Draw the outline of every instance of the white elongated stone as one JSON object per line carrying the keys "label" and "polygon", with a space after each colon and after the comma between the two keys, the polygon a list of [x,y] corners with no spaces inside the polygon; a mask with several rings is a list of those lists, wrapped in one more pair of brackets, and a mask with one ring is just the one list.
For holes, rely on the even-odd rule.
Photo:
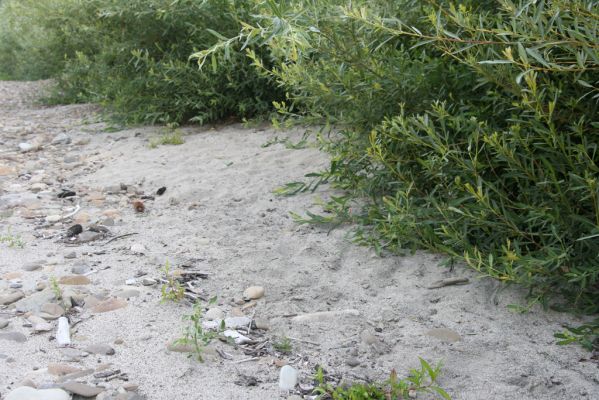
{"label": "white elongated stone", "polygon": [[56,338],[58,345],[62,347],[67,346],[71,344],[70,333],[69,323],[67,317],[60,317],[58,320],[58,326]]}
{"label": "white elongated stone", "polygon": [[251,342],[251,339],[243,335],[236,331],[232,330],[227,330],[222,333],[226,337],[230,337],[234,339],[235,343],[241,345],[241,344],[245,344]]}
{"label": "white elongated stone", "polygon": [[298,371],[289,365],[286,365],[281,368],[280,374],[279,385],[280,389],[289,391],[294,389],[298,381]]}

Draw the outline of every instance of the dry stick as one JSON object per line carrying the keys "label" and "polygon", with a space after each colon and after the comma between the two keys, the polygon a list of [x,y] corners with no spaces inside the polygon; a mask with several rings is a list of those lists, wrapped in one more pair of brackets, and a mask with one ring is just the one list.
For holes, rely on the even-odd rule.
{"label": "dry stick", "polygon": [[106,245],[118,239],[134,235],[139,234],[138,232],[132,232],[134,233],[129,233],[117,236],[112,238],[103,244]]}
{"label": "dry stick", "polygon": [[64,220],[69,218],[73,216],[78,213],[81,209],[80,205],[78,204],[77,203],[75,210],[72,212],[66,215],[61,217],[60,220]]}
{"label": "dry stick", "polygon": [[250,357],[252,358],[241,359],[243,360],[232,361],[231,364],[235,364],[247,362],[251,361],[255,361],[260,360],[260,357]]}
{"label": "dry stick", "polygon": [[296,341],[305,343],[310,344],[317,346],[320,346],[320,344],[318,343],[306,340],[292,337],[288,337],[288,339],[294,340]]}

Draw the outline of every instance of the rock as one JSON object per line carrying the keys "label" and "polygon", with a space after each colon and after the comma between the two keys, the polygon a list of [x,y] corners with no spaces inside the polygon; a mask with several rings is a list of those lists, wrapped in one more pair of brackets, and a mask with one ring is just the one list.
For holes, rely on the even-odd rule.
{"label": "rock", "polygon": [[113,355],[115,354],[115,350],[110,346],[106,344],[93,344],[84,348],[83,350],[89,353],[95,354],[108,355]]}
{"label": "rock", "polygon": [[81,358],[87,356],[87,353],[85,353],[79,350],[73,348],[67,347],[63,348],[61,348],[60,351],[62,355],[66,361],[79,362]]}
{"label": "rock", "polygon": [[245,336],[234,330],[226,330],[223,332],[223,336],[232,338],[236,344],[240,345],[242,344],[251,343],[252,341],[251,339]]}
{"label": "rock", "polygon": [[285,365],[280,369],[279,385],[280,389],[288,391],[294,390],[295,386],[297,385],[298,379],[298,371],[289,365]]}
{"label": "rock", "polygon": [[16,332],[12,331],[10,332],[6,332],[0,333],[0,340],[4,340],[11,341],[19,343],[23,343],[27,341],[27,337],[23,334],[19,332]]}
{"label": "rock", "polygon": [[22,277],[24,275],[20,272],[16,271],[14,272],[10,272],[3,275],[2,274],[2,279],[7,280],[17,279]]}
{"label": "rock", "polygon": [[130,249],[134,254],[138,254],[142,255],[143,254],[147,251],[144,245],[139,243],[136,243],[132,245]]}
{"label": "rock", "polygon": [[16,291],[0,296],[0,305],[8,305],[16,302],[23,298],[25,296],[24,292],[20,291]]}
{"label": "rock", "polygon": [[60,305],[53,303],[44,303],[40,308],[40,316],[47,320],[52,320],[56,319],[60,317],[65,313],[64,309]]}
{"label": "rock", "polygon": [[327,311],[304,314],[293,317],[292,321],[297,323],[312,322],[321,321],[325,321],[329,320],[333,318],[337,318],[346,316],[350,316],[355,317],[360,315],[359,311],[354,309],[344,309],[346,310],[331,311]]}
{"label": "rock", "polygon": [[2,329],[6,328],[9,324],[9,320],[5,319],[0,319],[0,329]]}
{"label": "rock", "polygon": [[62,376],[82,371],[79,369],[66,364],[51,363],[47,366],[47,370],[49,374],[56,376]]}
{"label": "rock", "polygon": [[137,285],[137,279],[133,278],[130,278],[125,281],[126,286],[127,285]]}
{"label": "rock", "polygon": [[139,385],[135,384],[136,383],[127,382],[122,385],[122,388],[126,391],[136,391],[139,389]]}
{"label": "rock", "polygon": [[173,352],[187,353],[191,353],[195,351],[195,346],[190,343],[176,343],[176,341],[171,341],[167,346],[167,350]]}
{"label": "rock", "polygon": [[22,288],[23,285],[21,280],[15,279],[17,280],[11,280],[9,283],[9,288],[13,289],[17,289]]}
{"label": "rock", "polygon": [[258,299],[264,296],[265,292],[264,288],[260,286],[251,286],[244,290],[243,295],[243,299],[247,301],[250,300],[254,299]]}
{"label": "rock", "polygon": [[62,217],[59,215],[48,215],[50,216],[46,216],[45,221],[49,223],[55,223],[61,220]]}
{"label": "rock", "polygon": [[75,236],[78,235],[83,232],[83,228],[81,224],[76,224],[67,229],[66,234],[65,234],[67,238],[70,238]]}
{"label": "rock", "polygon": [[45,282],[37,282],[35,288],[38,291],[44,291],[42,290],[46,289],[47,285]]}
{"label": "rock", "polygon": [[51,324],[47,322],[42,318],[35,315],[31,315],[33,316],[28,317],[28,321],[33,325],[33,330],[36,332],[47,332],[52,330],[53,328]]}
{"label": "rock", "polygon": [[30,312],[37,313],[40,311],[42,305],[50,302],[55,299],[55,295],[53,291],[49,289],[45,289],[45,290],[38,292],[32,294],[22,299],[15,303],[15,307],[17,312],[22,313]]}
{"label": "rock", "polygon": [[117,297],[122,298],[126,298],[136,297],[140,295],[140,293],[138,290],[132,289],[126,289],[128,290],[123,290],[119,291],[114,294]]}
{"label": "rock", "polygon": [[233,307],[231,310],[231,315],[235,317],[238,317],[245,316],[244,312],[238,307]]}
{"label": "rock", "polygon": [[67,135],[64,133],[60,133],[54,137],[51,143],[53,145],[70,144],[71,142],[71,138]]}
{"label": "rock", "polygon": [[4,176],[11,175],[16,173],[16,170],[13,168],[7,166],[1,165],[0,166],[0,176]]}
{"label": "rock", "polygon": [[353,357],[346,360],[346,364],[351,367],[356,367],[360,365],[360,361],[356,358]]}
{"label": "rock", "polygon": [[85,243],[97,240],[103,237],[103,233],[88,231],[86,231],[79,234],[78,238],[78,242],[83,243]]}
{"label": "rock", "polygon": [[73,275],[75,276],[64,276],[59,279],[58,283],[66,285],[87,285],[91,283],[90,279],[85,276],[77,275]]}
{"label": "rock", "polygon": [[66,317],[60,317],[58,321],[58,325],[56,337],[57,344],[62,347],[67,346],[71,344],[70,333],[69,322]]}
{"label": "rock", "polygon": [[76,252],[72,251],[74,252],[70,252],[64,255],[64,258],[67,259],[75,259],[77,256]]}
{"label": "rock", "polygon": [[71,268],[71,272],[78,275],[84,275],[92,271],[92,269],[89,265],[82,263],[80,263],[75,265]]}
{"label": "rock", "polygon": [[99,303],[92,307],[91,311],[95,313],[100,313],[112,311],[122,308],[127,307],[127,301],[119,298],[110,298]]}
{"label": "rock", "polygon": [[29,262],[23,265],[22,269],[26,271],[35,271],[41,268],[45,264],[45,260],[37,260],[39,261]]}
{"label": "rock", "polygon": [[18,147],[21,152],[28,152],[34,149],[35,147],[33,144],[25,142],[23,142],[18,144]]}
{"label": "rock", "polygon": [[68,393],[61,389],[56,388],[48,389],[35,389],[27,386],[23,386],[13,390],[6,396],[5,400],[70,400],[71,397]]}
{"label": "rock", "polygon": [[206,320],[210,321],[217,320],[222,320],[224,317],[224,313],[220,308],[216,307],[212,307],[206,312],[204,316]]}
{"label": "rock", "polygon": [[63,384],[62,387],[65,390],[72,393],[83,397],[87,397],[87,398],[96,396],[101,393],[105,390],[104,388],[92,386],[81,383],[71,381]]}
{"label": "rock", "polygon": [[261,330],[269,330],[270,328],[269,321],[265,319],[257,318],[254,321],[255,328]]}
{"label": "rock", "polygon": [[456,342],[461,340],[461,336],[456,332],[450,329],[446,328],[435,328],[427,331],[426,335],[436,338],[442,341],[451,343]]}
{"label": "rock", "polygon": [[157,284],[157,281],[155,279],[149,278],[143,278],[142,281],[142,285],[147,286],[152,286]]}
{"label": "rock", "polygon": [[64,157],[63,162],[66,164],[78,162],[80,159],[81,158],[77,155],[69,155]]}

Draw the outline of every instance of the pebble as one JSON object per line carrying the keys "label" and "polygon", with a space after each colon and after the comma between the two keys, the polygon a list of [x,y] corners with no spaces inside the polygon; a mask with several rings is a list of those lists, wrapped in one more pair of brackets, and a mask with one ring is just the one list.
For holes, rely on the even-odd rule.
{"label": "pebble", "polygon": [[8,305],[13,303],[16,302],[21,299],[25,296],[24,292],[20,291],[15,291],[11,293],[10,293],[0,296],[0,305]]}
{"label": "pebble", "polygon": [[33,148],[34,150],[34,145],[31,144],[26,142],[23,142],[18,144],[18,147],[21,152],[27,152],[32,150]]}
{"label": "pebble", "polygon": [[91,280],[85,276],[78,275],[75,275],[71,276],[64,276],[59,279],[58,283],[66,285],[87,285],[91,283]]}
{"label": "pebble", "polygon": [[42,305],[46,303],[51,302],[55,299],[55,295],[53,291],[49,289],[45,289],[45,290],[34,293],[22,299],[15,303],[15,308],[17,312],[22,313],[30,312],[37,313],[40,311]]}
{"label": "pebble", "polygon": [[105,390],[104,388],[92,386],[85,384],[71,381],[66,383],[62,385],[62,388],[74,394],[84,397],[91,397],[96,396]]}
{"label": "pebble", "polygon": [[102,233],[90,231],[86,231],[79,234],[78,238],[78,242],[83,243],[94,241],[99,239],[103,236]]}
{"label": "pebble", "polygon": [[426,335],[433,337],[445,342],[449,342],[453,343],[461,340],[461,336],[456,332],[450,329],[446,328],[435,328],[427,331]]}
{"label": "pebble", "polygon": [[209,321],[218,320],[222,320],[224,317],[224,313],[221,309],[217,307],[213,307],[208,310],[205,314],[205,319]]}
{"label": "pebble", "polygon": [[127,307],[127,301],[119,298],[111,298],[100,302],[93,307],[92,308],[92,312],[96,313],[100,313],[112,311],[122,308]]}
{"label": "pebble", "polygon": [[143,278],[142,280],[142,284],[145,286],[152,286],[157,284],[157,281],[155,279],[149,278]]}
{"label": "pebble", "polygon": [[353,357],[346,360],[346,364],[351,367],[356,367],[360,365],[360,361],[356,358],[353,358]]}
{"label": "pebble", "polygon": [[78,372],[82,371],[81,370],[75,367],[65,364],[54,363],[50,363],[47,367],[47,370],[49,374],[56,376],[62,376]]}
{"label": "pebble", "polygon": [[23,343],[27,341],[27,337],[22,333],[18,332],[11,331],[13,332],[6,332],[0,333],[0,340],[6,340],[15,342],[19,343]]}
{"label": "pebble", "polygon": [[33,330],[36,332],[47,332],[52,330],[53,329],[52,325],[42,318],[38,316],[34,315],[33,315],[29,317],[28,316],[28,320],[33,326]]}
{"label": "pebble", "polygon": [[27,386],[23,386],[13,390],[6,396],[5,400],[70,400],[71,396],[66,392],[64,390],[56,388],[50,389],[35,389]]}
{"label": "pebble", "polygon": [[268,330],[270,329],[270,325],[268,320],[260,318],[256,318],[254,321],[255,328],[261,330]]}
{"label": "pebble", "polygon": [[247,301],[255,299],[259,299],[264,296],[265,292],[265,291],[264,287],[258,286],[251,286],[244,290],[243,295],[243,299]]}
{"label": "pebble", "polygon": [[79,362],[81,358],[87,356],[87,353],[85,353],[77,349],[72,348],[68,347],[64,347],[66,348],[61,348],[60,351],[62,355],[66,361]]}
{"label": "pebble", "polygon": [[5,319],[0,319],[0,329],[2,329],[6,328],[9,324],[9,320]]}
{"label": "pebble", "polygon": [[298,371],[294,368],[288,365],[284,365],[280,370],[279,385],[280,389],[289,391],[294,389],[297,384],[298,380]]}
{"label": "pebble", "polygon": [[144,254],[146,251],[146,249],[144,245],[139,243],[136,243],[132,245],[130,249],[134,254]]}
{"label": "pebble", "polygon": [[45,221],[49,223],[55,223],[61,220],[61,216],[59,215],[48,215],[50,216],[46,216]]}
{"label": "pebble", "polygon": [[51,143],[53,145],[66,144],[70,144],[71,142],[71,138],[67,135],[64,133],[60,133],[54,137]]}
{"label": "pebble", "polygon": [[74,252],[70,252],[64,255],[64,258],[67,259],[75,259],[77,256],[76,252],[72,251]]}
{"label": "pebble", "polygon": [[110,346],[106,344],[93,344],[88,346],[83,349],[86,352],[94,354],[109,355],[114,355],[115,353],[115,349]]}
{"label": "pebble", "polygon": [[45,282],[37,282],[35,287],[37,291],[44,291],[42,290],[46,289],[47,285]]}
{"label": "pebble", "polygon": [[22,277],[23,274],[21,272],[15,271],[17,272],[11,272],[7,273],[2,276],[2,279],[7,280],[17,279]]}
{"label": "pebble", "polygon": [[138,290],[132,289],[125,289],[127,290],[122,290],[117,292],[113,295],[117,296],[115,297],[124,298],[128,299],[126,298],[136,297],[140,295],[140,293]]}
{"label": "pebble", "polygon": [[44,303],[40,308],[40,316],[47,320],[52,320],[56,319],[60,317],[65,313],[64,309],[60,305],[53,303]]}
{"label": "pebble", "polygon": [[39,269],[44,265],[45,261],[44,260],[40,260],[38,261],[30,262],[23,265],[22,269],[26,271],[31,271],[29,272],[35,271]]}
{"label": "pebble", "polygon": [[70,238],[75,236],[78,235],[83,232],[83,228],[81,224],[76,224],[67,229],[66,234],[65,234],[67,238]]}

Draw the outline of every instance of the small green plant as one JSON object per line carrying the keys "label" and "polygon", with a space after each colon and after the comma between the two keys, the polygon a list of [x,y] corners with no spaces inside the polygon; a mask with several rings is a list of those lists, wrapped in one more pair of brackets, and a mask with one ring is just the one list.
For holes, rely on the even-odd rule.
{"label": "small green plant", "polygon": [[595,350],[599,350],[599,317],[593,321],[577,327],[573,327],[565,326],[566,331],[553,334],[558,340],[557,345],[565,345],[573,343],[577,343],[590,351]]}
{"label": "small green plant", "polygon": [[[203,307],[199,301],[194,305],[192,313],[183,317],[184,320],[188,321],[188,326],[185,327],[184,336],[178,339],[173,343],[176,345],[189,345],[193,346],[194,353],[189,355],[191,356],[195,355],[199,362],[203,362],[202,354],[205,346],[209,344],[213,339],[217,338],[224,329],[224,319],[221,323],[220,329],[217,331],[211,331],[203,329],[201,322],[203,311]],[[210,305],[216,303],[216,297],[213,297],[208,304]]]}
{"label": "small green plant", "polygon": [[21,248],[21,249],[25,247],[25,243],[21,237],[20,235],[15,235],[11,233],[11,229],[9,227],[5,235],[0,236],[0,243],[5,243],[11,248]]}
{"label": "small green plant", "polygon": [[161,290],[161,301],[164,302],[169,301],[178,302],[184,298],[185,294],[185,289],[174,276],[170,273],[170,264],[167,259],[165,266],[163,270],[167,282],[162,285]]}
{"label": "small green plant", "polygon": [[62,288],[59,285],[57,278],[53,276],[51,277],[50,278],[50,288],[54,294],[55,299],[60,302],[60,304],[66,311],[69,307],[65,304]]}
{"label": "small green plant", "polygon": [[291,341],[288,337],[284,336],[277,341],[273,343],[273,347],[279,352],[285,354],[290,354],[292,351],[292,345]]}
{"label": "small green plant", "polygon": [[317,399],[348,400],[399,400],[413,397],[417,392],[422,392],[434,394],[443,399],[451,399],[448,393],[436,384],[436,380],[439,375],[441,368],[440,364],[433,368],[424,360],[420,358],[421,368],[410,370],[410,375],[404,379],[398,379],[396,371],[392,371],[388,380],[382,383],[356,383],[349,386],[340,386],[334,387],[325,381],[325,376],[322,368],[319,368],[314,378],[318,384],[314,392],[318,395]]}
{"label": "small green plant", "polygon": [[159,145],[180,145],[185,143],[180,131],[176,130],[170,133],[165,133],[158,138],[150,140],[149,148],[155,148]]}

